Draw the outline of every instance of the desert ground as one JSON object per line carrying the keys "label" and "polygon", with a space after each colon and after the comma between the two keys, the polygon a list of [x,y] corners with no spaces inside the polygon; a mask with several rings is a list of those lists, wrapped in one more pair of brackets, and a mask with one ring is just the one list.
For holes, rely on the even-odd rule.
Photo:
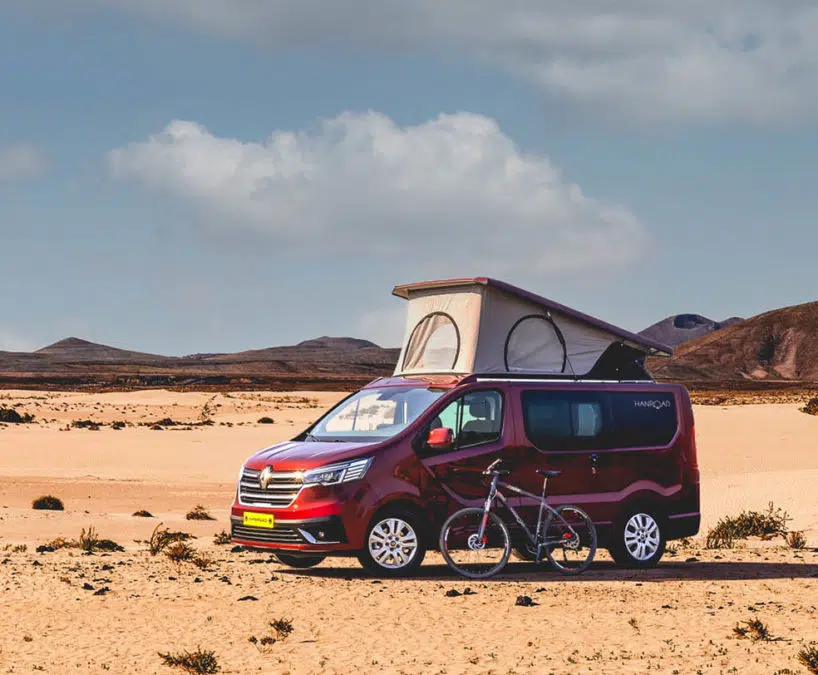
{"label": "desert ground", "polygon": [[[340,393],[184,393],[157,391],[102,394],[0,391],[0,405],[36,415],[35,423],[0,427],[0,672],[173,673],[158,653],[211,649],[224,673],[582,673],[808,673],[796,655],[818,637],[818,418],[800,413],[798,402],[695,406],[701,472],[703,524],[701,536],[672,546],[659,568],[649,571],[616,570],[603,554],[589,572],[577,579],[565,579],[545,568],[515,562],[502,576],[487,582],[467,582],[450,574],[438,555],[429,555],[419,578],[380,582],[365,575],[355,560],[335,559],[307,571],[292,570],[259,553],[233,551],[231,545],[217,545],[212,536],[228,528],[228,512],[241,462],[256,449],[291,437],[340,397]],[[741,541],[734,549],[706,550],[703,535],[721,517],[747,509],[764,510],[770,500],[791,514],[790,529],[805,531],[807,548],[793,551],[782,539]],[[202,567],[149,554],[145,542],[158,524],[193,534]],[[70,548],[37,553],[36,548],[59,538],[73,539],[90,526],[127,550],[89,554]],[[733,627],[756,618],[769,627],[770,640],[739,639]],[[32,500],[51,493],[65,503],[65,511],[32,511]],[[186,520],[185,514],[198,504],[212,513],[214,521]],[[292,622],[288,637],[270,626],[279,618]],[[150,427],[164,419],[209,425]],[[97,431],[70,425],[83,419],[103,424]],[[514,604],[523,595],[533,599],[532,607]],[[151,512],[152,519],[131,516],[140,508]],[[257,423],[266,415],[274,424]]]}

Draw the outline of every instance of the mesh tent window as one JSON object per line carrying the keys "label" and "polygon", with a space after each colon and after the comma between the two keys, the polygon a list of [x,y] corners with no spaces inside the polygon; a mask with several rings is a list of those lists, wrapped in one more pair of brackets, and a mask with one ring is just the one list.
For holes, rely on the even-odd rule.
{"label": "mesh tent window", "polygon": [[454,370],[460,351],[460,334],[456,324],[451,316],[443,312],[434,312],[421,319],[413,330],[407,346],[403,367],[404,371],[424,371],[429,372]]}
{"label": "mesh tent window", "polygon": [[506,339],[504,355],[505,364],[507,371],[544,371],[556,373],[565,373],[568,363],[566,343],[563,334],[551,318],[545,315],[533,314],[520,318],[512,327]]}

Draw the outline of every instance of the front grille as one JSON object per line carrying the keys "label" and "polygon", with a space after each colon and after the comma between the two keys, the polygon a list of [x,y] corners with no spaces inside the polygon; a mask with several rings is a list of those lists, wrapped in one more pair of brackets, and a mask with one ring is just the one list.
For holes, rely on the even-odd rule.
{"label": "front grille", "polygon": [[296,544],[305,543],[305,541],[296,528],[284,527],[276,527],[272,529],[259,528],[233,524],[232,527],[232,538],[244,541],[254,541],[268,543]]}
{"label": "front grille", "polygon": [[244,468],[239,484],[239,500],[242,505],[259,506],[273,508],[286,508],[293,503],[303,487],[302,475],[297,472],[273,472],[267,488],[263,490],[259,483],[260,470]]}

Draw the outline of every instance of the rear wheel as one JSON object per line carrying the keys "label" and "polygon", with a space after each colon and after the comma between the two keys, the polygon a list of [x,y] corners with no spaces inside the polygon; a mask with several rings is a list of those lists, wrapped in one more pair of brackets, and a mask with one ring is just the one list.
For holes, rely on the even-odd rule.
{"label": "rear wheel", "polygon": [[282,563],[290,567],[301,569],[311,568],[319,564],[324,560],[326,556],[320,555],[304,555],[282,554],[275,554],[277,559]]}
{"label": "rear wheel", "polygon": [[621,566],[641,568],[649,568],[655,566],[664,554],[666,541],[662,519],[653,511],[649,509],[636,509],[625,516],[614,533],[614,542],[609,550],[616,563]]}
{"label": "rear wheel", "polygon": [[374,575],[386,577],[396,577],[414,574],[422,563],[426,551],[421,532],[421,520],[411,512],[400,510],[382,512],[375,517],[367,531],[365,542],[366,547],[358,556],[362,566]]}
{"label": "rear wheel", "polygon": [[584,572],[590,565],[594,558],[597,546],[597,536],[595,527],[589,516],[577,507],[567,505],[558,507],[553,514],[549,514],[544,527],[545,549],[547,558],[554,568],[564,575],[575,575]]}
{"label": "rear wheel", "polygon": [[459,574],[467,578],[478,579],[488,578],[501,571],[507,564],[511,551],[511,540],[507,527],[495,513],[489,513],[482,538],[478,535],[485,515],[484,509],[470,508],[456,512],[444,524],[441,530],[439,545],[441,553],[449,566]]}

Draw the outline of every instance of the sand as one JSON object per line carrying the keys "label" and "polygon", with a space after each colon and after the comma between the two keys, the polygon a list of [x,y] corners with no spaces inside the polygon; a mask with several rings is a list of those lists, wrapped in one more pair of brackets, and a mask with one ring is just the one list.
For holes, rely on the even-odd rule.
{"label": "sand", "polygon": [[[0,672],[172,673],[156,653],[201,648],[215,651],[223,673],[645,673],[745,673],[806,672],[796,661],[798,650],[818,637],[818,552],[789,550],[781,541],[751,541],[734,550],[707,551],[699,537],[687,546],[674,546],[657,570],[640,572],[615,569],[603,553],[592,570],[578,579],[563,579],[549,570],[517,562],[501,578],[473,583],[452,576],[437,555],[429,555],[420,578],[382,582],[366,576],[353,559],[334,559],[308,572],[291,570],[258,553],[236,553],[213,542],[212,535],[228,527],[228,512],[240,463],[255,449],[292,436],[341,395],[322,393],[173,393],[164,391],[106,394],[2,392],[0,402],[49,422],[0,428],[0,625]],[[793,515],[792,529],[805,530],[811,548],[818,545],[818,419],[800,413],[794,403],[733,407],[696,406],[704,527],[743,508],[763,509],[771,500]],[[197,535],[192,546],[214,561],[204,569],[149,554],[143,542],[158,523]],[[83,554],[72,549],[37,554],[35,547],[57,537],[76,538],[89,525],[126,548],[126,552]],[[138,428],[61,431],[73,420],[152,422],[168,417],[184,422],[200,422],[206,403],[214,425],[187,430]],[[777,640],[756,642],[734,638],[733,626],[752,617],[762,619]],[[268,646],[248,641],[275,635],[268,623],[281,617],[292,620],[293,634]],[[65,501],[65,512],[32,511],[31,499],[50,492]],[[210,510],[216,521],[187,521],[184,514],[198,503]],[[529,595],[537,604],[529,608],[514,605],[518,595]],[[448,598],[445,591],[469,588],[475,594]],[[155,518],[132,518],[136,509],[148,509]],[[273,417],[275,425],[257,424],[261,416]]]}

